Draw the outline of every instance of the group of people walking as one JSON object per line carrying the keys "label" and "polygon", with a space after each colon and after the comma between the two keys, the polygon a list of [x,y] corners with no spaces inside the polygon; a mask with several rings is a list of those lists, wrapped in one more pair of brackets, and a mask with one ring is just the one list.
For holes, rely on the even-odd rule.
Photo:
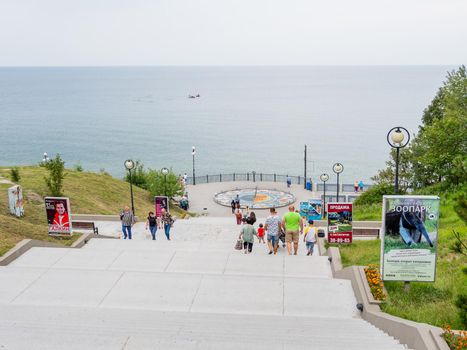
{"label": "group of people walking", "polygon": [[[167,240],[170,240],[170,231],[174,223],[174,220],[170,213],[164,208],[162,208],[160,217],[156,217],[155,212],[150,211],[146,220],[145,229],[149,231],[153,240],[156,240],[156,234],[158,229],[163,229]],[[132,228],[136,222],[136,219],[133,213],[127,205],[120,214],[120,218],[122,226],[123,239],[132,239]]]}
{"label": "group of people walking", "polygon": [[[304,223],[302,218],[298,212],[296,212],[294,206],[289,206],[289,211],[281,218],[277,213],[274,207],[270,209],[270,214],[266,220],[264,226],[261,223],[256,231],[254,225],[256,218],[254,212],[250,212],[249,216],[245,220],[238,238],[240,244],[237,245],[237,249],[241,249],[240,245],[243,242],[242,246],[245,254],[251,254],[256,235],[259,243],[265,243],[264,238],[265,233],[269,250],[269,254],[277,254],[280,238],[284,236],[284,240],[287,247],[287,251],[289,255],[297,255],[300,236],[304,234],[303,240],[306,244],[307,250],[307,255],[312,255],[317,238],[317,232],[313,220],[308,220],[308,225],[304,228]],[[237,219],[237,212],[235,212],[236,217]]]}

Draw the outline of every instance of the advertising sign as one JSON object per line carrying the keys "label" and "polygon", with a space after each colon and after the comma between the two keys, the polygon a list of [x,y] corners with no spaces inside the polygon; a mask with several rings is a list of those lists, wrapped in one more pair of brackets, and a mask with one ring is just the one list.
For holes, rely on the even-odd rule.
{"label": "advertising sign", "polygon": [[309,220],[320,220],[322,217],[322,203],[320,199],[309,199],[308,201],[304,202],[300,202],[300,214],[301,216],[306,218],[307,222]]}
{"label": "advertising sign", "polygon": [[49,235],[66,235],[71,236],[72,232],[70,205],[68,198],[60,197],[45,197],[45,206],[47,218],[48,226],[48,231]]}
{"label": "advertising sign", "polygon": [[328,243],[352,243],[352,203],[328,203]]}
{"label": "advertising sign", "polygon": [[11,187],[8,189],[8,193],[9,205],[10,213],[15,216],[20,217],[24,216],[23,200],[22,189],[21,187],[16,185],[16,186]]}
{"label": "advertising sign", "polygon": [[168,198],[167,196],[156,196],[154,197],[155,209],[155,216],[157,217],[161,217],[162,215],[162,209],[166,209],[167,213],[168,211],[169,213]]}
{"label": "advertising sign", "polygon": [[381,273],[383,280],[404,281],[416,281],[435,282],[435,277],[439,214],[439,197],[433,196],[383,196],[383,222],[381,242]]}

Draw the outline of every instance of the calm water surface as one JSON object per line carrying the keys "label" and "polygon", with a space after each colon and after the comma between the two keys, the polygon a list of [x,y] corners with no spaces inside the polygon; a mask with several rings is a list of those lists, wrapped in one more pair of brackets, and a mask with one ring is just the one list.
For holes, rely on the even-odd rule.
{"label": "calm water surface", "polygon": [[[178,173],[191,172],[191,145],[197,146],[197,174],[251,171],[303,174],[303,148],[306,143],[309,148],[309,175],[316,178],[323,172],[332,173],[331,166],[338,161],[344,164],[343,181],[352,182],[357,178],[367,180],[380,168],[384,167],[389,147],[386,142],[387,131],[394,126],[401,125],[416,133],[424,108],[429,104],[451,67],[436,66],[350,67],[178,67],[74,68],[0,68],[0,165],[38,163],[46,150],[51,156],[59,152],[70,167],[79,163],[87,170],[96,171],[103,168],[115,176],[123,176],[123,161],[128,158],[138,159],[151,168],[171,167]],[[198,94],[201,98],[189,99],[188,94]]]}

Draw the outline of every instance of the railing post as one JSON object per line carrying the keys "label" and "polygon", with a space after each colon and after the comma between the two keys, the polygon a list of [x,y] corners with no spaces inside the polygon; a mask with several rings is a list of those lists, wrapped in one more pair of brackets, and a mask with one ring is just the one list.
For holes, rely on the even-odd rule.
{"label": "railing post", "polygon": [[233,181],[236,181],[236,175],[237,174],[233,173]]}
{"label": "railing post", "polygon": [[276,182],[276,174],[274,172],[274,182]]}
{"label": "railing post", "polygon": [[222,182],[222,174],[220,174],[220,182]]}
{"label": "railing post", "polygon": [[263,179],[263,173],[260,173],[260,180],[262,183]]}
{"label": "railing post", "polygon": [[209,175],[206,175],[207,183],[209,183]]}
{"label": "railing post", "polygon": [[300,184],[300,176],[298,176],[298,184]]}
{"label": "railing post", "polygon": [[256,173],[254,172],[252,173],[253,177],[253,182],[257,181],[256,180]]}
{"label": "railing post", "polygon": [[247,181],[249,181],[249,172],[247,172]]}

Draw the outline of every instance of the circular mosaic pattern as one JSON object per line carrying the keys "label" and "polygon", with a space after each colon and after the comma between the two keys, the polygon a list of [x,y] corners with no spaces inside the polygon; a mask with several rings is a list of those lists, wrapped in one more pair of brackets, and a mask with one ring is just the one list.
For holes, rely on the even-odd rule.
{"label": "circular mosaic pattern", "polygon": [[259,189],[236,189],[215,194],[214,199],[215,202],[221,205],[231,207],[231,201],[236,199],[238,194],[240,201],[240,205],[243,209],[247,206],[251,209],[266,209],[274,207],[283,207],[295,202],[295,197],[290,193],[277,190]]}

